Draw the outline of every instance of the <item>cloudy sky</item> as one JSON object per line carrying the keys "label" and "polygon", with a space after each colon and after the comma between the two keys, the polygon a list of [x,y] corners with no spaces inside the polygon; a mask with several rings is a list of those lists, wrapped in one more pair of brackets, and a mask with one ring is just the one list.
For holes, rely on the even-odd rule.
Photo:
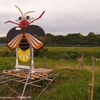
{"label": "cloudy sky", "polygon": [[16,5],[21,9],[23,13],[26,13],[28,11],[35,11],[35,12],[28,14],[30,16],[34,18],[37,18],[44,10],[46,11],[42,17],[42,18],[34,22],[33,24],[37,25],[43,28],[45,32],[46,33],[50,33],[54,35],[66,35],[70,33],[80,33],[84,35],[88,35],[89,32],[93,32],[96,34],[100,34],[100,0],[0,0],[0,36],[6,36],[8,31],[12,28],[16,26],[15,24],[9,23],[5,24],[5,22],[9,20],[14,21],[16,21],[21,14],[20,11],[14,6]]}

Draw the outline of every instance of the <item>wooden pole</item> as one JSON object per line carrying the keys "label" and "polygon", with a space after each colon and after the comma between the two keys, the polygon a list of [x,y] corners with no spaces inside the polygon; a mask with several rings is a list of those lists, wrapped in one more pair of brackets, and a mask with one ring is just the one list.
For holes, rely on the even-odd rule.
{"label": "wooden pole", "polygon": [[81,61],[79,64],[78,71],[80,69]]}
{"label": "wooden pole", "polygon": [[83,63],[84,53],[82,53],[82,70],[83,68]]}
{"label": "wooden pole", "polygon": [[88,100],[93,100],[93,93],[94,81],[94,56],[92,54],[92,84],[89,84],[88,96]]}
{"label": "wooden pole", "polygon": [[45,66],[45,56],[43,57],[44,61],[44,68]]}
{"label": "wooden pole", "polygon": [[91,93],[92,95],[92,87],[93,89],[92,84],[89,84],[88,96],[88,100],[92,100]]}
{"label": "wooden pole", "polygon": [[8,70],[7,67],[7,63],[5,58],[6,70]]}
{"label": "wooden pole", "polygon": [[11,63],[13,69],[13,61],[11,56]]}
{"label": "wooden pole", "polygon": [[18,48],[16,48],[16,70],[18,70]]}
{"label": "wooden pole", "polygon": [[94,80],[95,76],[95,75],[94,71],[95,73],[94,66],[94,56],[92,54],[92,65],[93,77],[92,75],[93,79],[92,81],[93,81],[92,85],[93,83],[93,87],[95,82],[94,83],[95,78]]}

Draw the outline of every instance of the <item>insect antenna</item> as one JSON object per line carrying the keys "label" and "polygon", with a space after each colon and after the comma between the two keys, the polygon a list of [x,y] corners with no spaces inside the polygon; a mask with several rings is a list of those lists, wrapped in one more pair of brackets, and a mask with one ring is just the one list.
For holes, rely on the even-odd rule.
{"label": "insect antenna", "polygon": [[23,14],[21,10],[18,6],[15,5],[15,7],[17,7],[21,13],[23,18],[24,18]]}
{"label": "insect antenna", "polygon": [[23,17],[25,19],[27,13],[36,12],[34,11],[29,11],[25,13]]}

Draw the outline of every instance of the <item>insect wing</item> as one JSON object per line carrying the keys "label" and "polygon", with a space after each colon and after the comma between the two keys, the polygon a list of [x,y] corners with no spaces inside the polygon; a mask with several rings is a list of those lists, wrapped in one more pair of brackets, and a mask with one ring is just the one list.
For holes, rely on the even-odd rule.
{"label": "insect wing", "polygon": [[9,32],[7,34],[7,38],[12,39],[18,35],[18,34],[23,33],[24,29],[25,28],[21,28],[17,26],[18,27],[15,27],[9,30]]}
{"label": "insect wing", "polygon": [[21,40],[23,36],[22,32],[21,34],[19,34],[14,38],[7,44],[8,47],[13,50],[14,49],[18,47]]}
{"label": "insect wing", "polygon": [[30,33],[25,33],[25,36],[27,40],[31,47],[37,50],[43,47],[44,45],[44,43],[33,35],[29,34]]}
{"label": "insect wing", "polygon": [[40,27],[36,25],[30,25],[26,27],[25,32],[26,33],[30,33],[31,35],[36,34],[34,35],[44,36],[45,34],[44,30]]}

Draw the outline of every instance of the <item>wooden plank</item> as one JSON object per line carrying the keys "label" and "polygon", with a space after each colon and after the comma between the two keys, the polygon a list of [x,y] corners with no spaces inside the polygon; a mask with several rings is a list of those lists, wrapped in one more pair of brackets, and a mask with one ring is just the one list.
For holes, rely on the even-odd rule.
{"label": "wooden plank", "polygon": [[49,73],[53,71],[53,69],[40,68],[34,69],[36,72],[41,73],[41,72],[44,73]]}
{"label": "wooden plank", "polygon": [[3,71],[4,74],[8,74],[8,72]]}
{"label": "wooden plank", "polygon": [[48,74],[46,73],[44,73],[42,74],[48,76]]}
{"label": "wooden plank", "polygon": [[18,75],[23,74],[21,73],[15,73]]}
{"label": "wooden plank", "polygon": [[45,75],[39,74],[37,75],[43,77]]}
{"label": "wooden plank", "polygon": [[12,73],[12,71],[8,71],[8,73]]}
{"label": "wooden plank", "polygon": [[[25,78],[29,77],[28,76],[27,74],[26,76],[24,75],[25,76],[21,75],[16,74],[9,72],[11,73],[5,72],[3,72],[3,73],[15,76]],[[32,77],[31,79],[33,80],[36,79]]]}
{"label": "wooden plank", "polygon": [[[26,70],[21,70],[19,71],[12,71],[4,72],[2,73],[8,74],[19,77],[26,78],[28,77],[28,73],[30,73]],[[37,78],[40,79],[48,76],[48,74],[44,72],[45,73],[37,72],[36,73],[32,73],[31,75],[31,79],[33,79],[33,80]]]}
{"label": "wooden plank", "polygon": [[31,77],[37,78],[41,78],[40,77],[35,75],[31,75]]}

